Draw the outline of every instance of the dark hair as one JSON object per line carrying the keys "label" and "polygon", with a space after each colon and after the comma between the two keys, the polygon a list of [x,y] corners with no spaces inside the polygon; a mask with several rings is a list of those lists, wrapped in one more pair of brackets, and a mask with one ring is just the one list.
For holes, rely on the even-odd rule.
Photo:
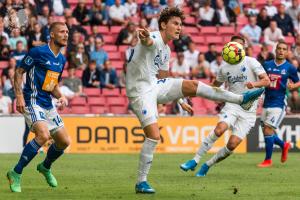
{"label": "dark hair", "polygon": [[276,46],[276,50],[280,44],[282,44],[286,45],[286,46],[288,50],[289,46],[284,40],[279,40]]}
{"label": "dark hair", "polygon": [[96,66],[96,60],[90,60],[89,64],[95,64]]}
{"label": "dark hair", "polygon": [[162,29],[161,24],[161,23],[165,22],[163,23],[168,23],[169,20],[173,17],[178,17],[183,21],[185,19],[183,11],[182,12],[179,8],[175,7],[170,7],[172,8],[166,7],[168,8],[163,9],[163,11],[162,11],[158,20],[159,30],[161,30]]}
{"label": "dark hair", "polygon": [[209,43],[208,46],[212,46],[217,44],[216,43]]}
{"label": "dark hair", "polygon": [[246,42],[244,38],[242,36],[238,35],[233,35],[230,40],[231,41],[238,40],[242,40],[244,45],[245,45],[245,41]]}
{"label": "dark hair", "polygon": [[17,46],[20,42],[22,44],[24,43],[20,40],[18,40],[16,44]]}
{"label": "dark hair", "polygon": [[62,22],[54,22],[50,25],[49,32],[49,33],[53,32],[56,27],[62,25],[63,26],[66,24]]}

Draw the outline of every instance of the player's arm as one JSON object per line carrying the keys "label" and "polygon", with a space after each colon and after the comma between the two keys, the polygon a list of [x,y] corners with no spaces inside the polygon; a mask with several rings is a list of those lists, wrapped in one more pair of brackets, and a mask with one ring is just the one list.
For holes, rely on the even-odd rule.
{"label": "player's arm", "polygon": [[212,84],[213,87],[220,87],[224,82],[219,81],[215,79]]}
{"label": "player's arm", "polygon": [[51,91],[52,96],[53,96],[57,99],[58,99],[57,105],[58,109],[62,110],[63,109],[68,105],[68,101],[67,98],[61,93],[58,83],[54,88],[52,92]]}
{"label": "player's arm", "polygon": [[138,31],[138,36],[141,42],[141,44],[148,47],[153,45],[154,43],[154,42],[150,37],[150,31],[148,29],[144,28],[140,28],[136,31]]}
{"label": "player's arm", "polygon": [[246,85],[248,89],[256,88],[267,87],[270,85],[270,80],[267,74],[265,73],[258,75],[259,80],[255,82],[247,82]]}
{"label": "player's arm", "polygon": [[300,83],[296,67],[295,68],[294,66],[290,68],[289,71],[289,79],[293,80],[291,81],[293,82],[289,82],[288,85],[287,84],[289,90],[294,90],[300,87]]}
{"label": "player's arm", "polygon": [[300,81],[299,81],[295,83],[293,83],[289,82],[288,85],[288,89],[290,90],[294,90],[299,88],[300,86]]}
{"label": "player's arm", "polygon": [[157,77],[158,79],[162,79],[170,77],[170,75],[169,71],[165,70],[159,70],[158,73]]}
{"label": "player's arm", "polygon": [[16,68],[14,78],[14,88],[16,99],[16,108],[18,112],[23,113],[25,112],[25,102],[22,89],[23,79],[23,74],[26,72],[25,69],[21,68]]}

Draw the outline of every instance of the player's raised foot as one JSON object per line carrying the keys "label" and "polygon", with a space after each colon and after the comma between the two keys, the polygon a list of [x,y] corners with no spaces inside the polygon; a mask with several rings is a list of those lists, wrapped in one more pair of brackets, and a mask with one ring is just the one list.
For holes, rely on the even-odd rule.
{"label": "player's raised foot", "polygon": [[197,166],[197,164],[195,160],[193,159],[191,160],[190,160],[180,165],[180,167],[183,171],[187,171],[189,170],[194,171],[196,166]]}
{"label": "player's raised foot", "polygon": [[241,104],[240,104],[243,109],[248,110],[251,108],[255,100],[261,96],[265,90],[264,88],[259,88],[257,89],[248,91],[243,93],[243,100]]}
{"label": "player's raised foot", "polygon": [[282,163],[286,162],[286,161],[288,157],[288,152],[291,147],[291,144],[289,142],[285,142],[284,145],[282,152],[281,159],[281,161]]}
{"label": "player's raised foot", "polygon": [[196,177],[205,177],[207,173],[208,172],[210,167],[205,163],[201,166],[200,170],[196,173]]}
{"label": "player's raised foot", "polygon": [[271,167],[272,165],[272,161],[270,158],[269,160],[265,160],[261,163],[257,165],[257,167],[264,168]]}
{"label": "player's raised foot", "polygon": [[21,175],[17,173],[13,170],[11,170],[7,172],[7,178],[9,182],[10,188],[11,191],[14,192],[21,192],[21,187],[20,183]]}
{"label": "player's raised foot", "polygon": [[137,183],[135,187],[136,194],[137,193],[151,194],[155,193],[155,190],[149,185],[147,181],[142,181],[144,182]]}
{"label": "player's raised foot", "polygon": [[45,168],[43,164],[41,163],[37,165],[37,171],[38,171],[44,176],[46,180],[49,185],[49,186],[53,187],[57,187],[58,183],[57,185],[57,181],[53,174],[52,174],[50,169]]}

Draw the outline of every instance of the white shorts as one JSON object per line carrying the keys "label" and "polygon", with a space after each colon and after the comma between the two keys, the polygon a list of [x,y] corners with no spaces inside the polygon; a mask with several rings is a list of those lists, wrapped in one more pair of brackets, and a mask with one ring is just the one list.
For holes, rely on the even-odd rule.
{"label": "white shorts", "polygon": [[263,108],[262,116],[261,117],[261,121],[264,126],[264,124],[270,126],[275,129],[277,129],[281,123],[284,118],[286,114],[286,110],[284,106],[284,108],[275,107],[273,108]]}
{"label": "white shorts", "polygon": [[244,139],[250,131],[252,127],[254,127],[256,120],[256,113],[243,110],[240,106],[227,103],[226,104],[219,115],[219,122],[225,122],[232,131],[232,134],[240,138],[240,139]]}
{"label": "white shorts", "polygon": [[167,78],[165,79],[161,79],[157,81],[157,83],[153,89],[145,94],[142,95],[137,97],[129,98],[130,103],[134,112],[138,118],[143,128],[151,124],[156,123],[157,123],[158,115],[157,108],[157,104],[164,104],[168,102],[170,102],[183,97],[182,90],[182,85],[183,79],[179,79]]}
{"label": "white shorts", "polygon": [[25,113],[23,114],[25,118],[25,120],[29,128],[34,132],[33,128],[33,124],[38,121],[44,121],[47,123],[50,134],[54,134],[58,129],[64,126],[64,124],[60,116],[55,108],[49,109],[51,110],[44,109],[37,105],[32,105],[34,106],[26,106],[25,109]]}

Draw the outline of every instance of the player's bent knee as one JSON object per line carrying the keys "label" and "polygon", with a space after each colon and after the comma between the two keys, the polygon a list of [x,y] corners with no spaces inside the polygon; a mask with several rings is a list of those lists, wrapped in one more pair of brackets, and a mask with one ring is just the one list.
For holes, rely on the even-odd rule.
{"label": "player's bent knee", "polygon": [[47,131],[39,131],[41,132],[36,132],[36,137],[35,139],[37,142],[38,143],[41,145],[45,144],[49,139],[49,132]]}
{"label": "player's bent knee", "polygon": [[60,149],[66,149],[70,144],[70,139],[68,138],[69,139],[65,139],[63,140],[58,142],[57,145]]}
{"label": "player's bent knee", "polygon": [[222,128],[218,127],[217,126],[214,130],[215,135],[219,137],[221,137],[223,135],[224,131]]}
{"label": "player's bent knee", "polygon": [[233,143],[228,143],[227,145],[227,149],[231,151],[234,151],[235,149],[238,145],[239,144]]}
{"label": "player's bent knee", "polygon": [[198,85],[198,81],[190,80],[184,80],[182,86],[182,92],[184,95],[185,96],[196,96],[196,93]]}

